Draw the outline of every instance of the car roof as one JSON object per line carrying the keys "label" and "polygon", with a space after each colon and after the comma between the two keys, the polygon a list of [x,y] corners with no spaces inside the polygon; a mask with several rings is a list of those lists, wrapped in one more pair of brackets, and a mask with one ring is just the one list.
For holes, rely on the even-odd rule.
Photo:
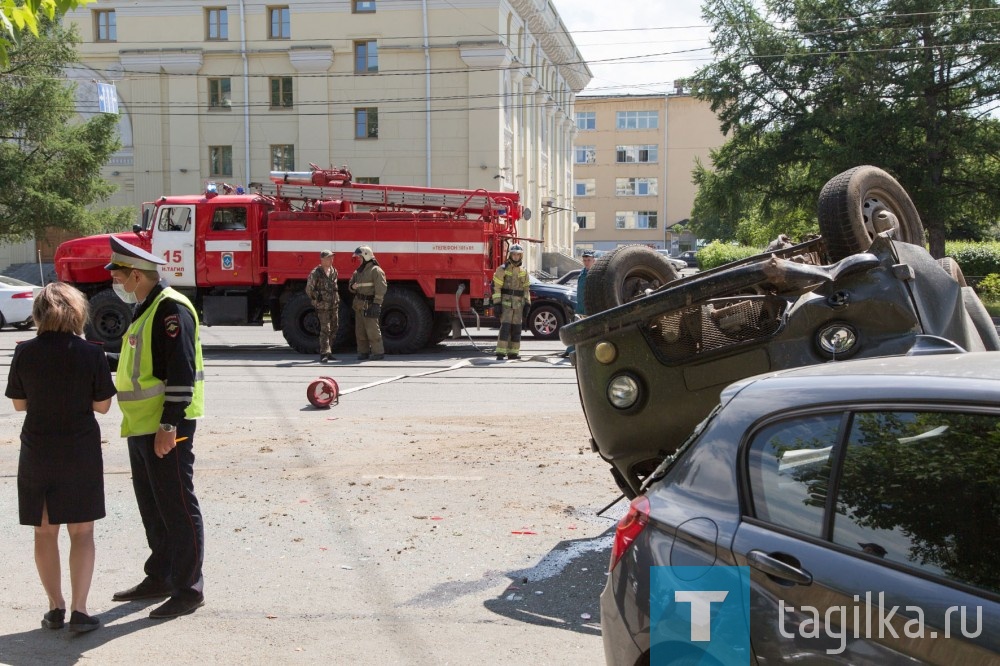
{"label": "car roof", "polygon": [[818,401],[829,402],[844,400],[855,401],[859,399],[916,400],[923,398],[975,399],[979,402],[1000,400],[1000,352],[960,352],[913,356],[890,356],[831,362],[768,373],[741,380],[729,386],[722,394],[723,403],[739,392],[741,399],[752,398],[757,394],[768,394],[768,401],[784,393],[787,398],[778,400],[792,404]]}

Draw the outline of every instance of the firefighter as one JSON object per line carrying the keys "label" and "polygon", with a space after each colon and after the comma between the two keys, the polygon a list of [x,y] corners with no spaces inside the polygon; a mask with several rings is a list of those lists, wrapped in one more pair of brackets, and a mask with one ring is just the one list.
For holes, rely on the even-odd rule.
{"label": "firefighter", "polygon": [[354,252],[353,258],[358,264],[349,282],[349,289],[354,295],[352,306],[355,316],[355,329],[359,361],[368,360],[380,360],[384,358],[384,347],[379,323],[382,305],[387,289],[386,275],[376,260],[372,250],[369,246],[359,246]]}
{"label": "firefighter", "polygon": [[505,355],[509,359],[519,359],[519,354],[522,323],[527,317],[530,307],[530,289],[528,273],[522,265],[523,255],[523,247],[519,244],[513,244],[508,250],[506,262],[496,269],[493,280],[493,306],[495,314],[500,321],[500,328],[496,349],[496,360],[503,360]]}
{"label": "firefighter", "polygon": [[145,578],[136,586],[113,594],[114,602],[169,597],[167,601],[150,612],[149,618],[164,619],[192,613],[204,603],[202,574],[204,546],[203,521],[193,483],[195,420],[204,414],[203,377],[204,373],[199,324],[194,307],[185,296],[159,281],[158,267],[165,260],[111,236],[112,259],[105,269],[111,272],[114,290],[125,303],[136,303],[133,321],[124,335],[115,380],[122,417],[121,435],[127,437],[133,487],[151,553],[144,566]]}
{"label": "firefighter", "polygon": [[332,354],[332,348],[338,329],[338,321],[339,299],[337,269],[333,266],[334,254],[331,250],[323,250],[320,254],[320,264],[308,276],[306,287],[306,293],[313,305],[320,324],[319,345],[320,363],[326,363],[330,360],[336,360]]}

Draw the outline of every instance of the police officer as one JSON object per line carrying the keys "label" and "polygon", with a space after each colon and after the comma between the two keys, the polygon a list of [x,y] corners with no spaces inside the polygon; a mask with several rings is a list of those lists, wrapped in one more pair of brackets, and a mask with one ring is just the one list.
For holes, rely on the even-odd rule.
{"label": "police officer", "polygon": [[522,322],[527,316],[530,306],[530,285],[527,270],[522,266],[523,250],[521,244],[512,244],[508,250],[506,262],[496,269],[493,279],[493,295],[492,300],[495,313],[501,323],[496,348],[496,360],[503,360],[505,355],[509,359],[519,359],[519,353]]}
{"label": "police officer", "polygon": [[320,324],[319,346],[320,358],[320,363],[326,363],[330,360],[335,360],[331,352],[338,328],[338,320],[339,298],[337,269],[333,266],[334,254],[331,250],[323,250],[320,254],[320,264],[309,274],[305,290],[313,305]]}
{"label": "police officer", "polygon": [[198,320],[193,306],[186,297],[159,280],[158,266],[165,263],[162,259],[111,236],[112,261],[105,268],[111,272],[114,290],[125,303],[137,303],[133,320],[122,341],[115,382],[123,418],[121,432],[127,438],[133,486],[151,554],[144,564],[145,578],[135,587],[115,593],[112,600],[125,601],[166,597],[170,599],[150,612],[150,618],[164,619],[192,613],[203,604],[203,521],[193,484],[195,420],[204,414],[203,363]]}
{"label": "police officer", "polygon": [[353,258],[358,265],[349,281],[349,289],[354,295],[352,306],[355,316],[355,329],[358,352],[358,360],[380,360],[384,358],[384,347],[379,323],[381,308],[387,289],[386,275],[376,260],[372,250],[369,246],[360,246],[354,251]]}
{"label": "police officer", "polygon": [[[574,312],[576,320],[582,318],[586,315],[585,306],[585,296],[586,282],[589,270],[595,264],[595,256],[593,250],[585,250],[582,254],[582,259],[583,267],[577,278],[576,300]],[[560,355],[564,358],[568,357],[575,352],[574,346],[570,346]]]}

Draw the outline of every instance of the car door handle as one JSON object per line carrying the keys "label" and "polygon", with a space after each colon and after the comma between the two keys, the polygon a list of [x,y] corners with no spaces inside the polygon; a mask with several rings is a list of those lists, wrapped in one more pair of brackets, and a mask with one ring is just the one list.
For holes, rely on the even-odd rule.
{"label": "car door handle", "polygon": [[774,555],[758,550],[752,550],[747,553],[748,565],[765,573],[775,578],[801,585],[810,585],[813,579],[810,573],[799,567],[797,560],[794,565],[787,562]]}

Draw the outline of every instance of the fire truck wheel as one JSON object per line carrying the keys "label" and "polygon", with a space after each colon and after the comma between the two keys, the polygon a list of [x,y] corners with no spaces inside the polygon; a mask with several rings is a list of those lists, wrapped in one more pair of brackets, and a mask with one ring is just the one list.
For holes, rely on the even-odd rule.
{"label": "fire truck wheel", "polygon": [[131,308],[116,295],[112,289],[106,289],[91,296],[89,301],[91,312],[90,320],[85,331],[87,339],[102,342],[107,352],[116,352],[120,350],[122,336],[132,321]]}
{"label": "fire truck wheel", "polygon": [[289,299],[282,309],[282,332],[288,344],[297,351],[304,354],[314,354],[318,353],[319,322],[312,304],[305,292],[299,292],[289,298]]}
{"label": "fire truck wheel", "polygon": [[830,257],[834,262],[856,253],[867,251],[878,233],[887,232],[894,240],[924,246],[924,231],[917,209],[903,187],[890,175],[881,169],[866,165],[850,169],[834,177],[825,184],[819,196],[818,220],[821,233],[826,242]]}
{"label": "fire truck wheel", "polygon": [[584,294],[578,294],[577,298],[584,298],[585,310],[588,315],[592,315],[644,296],[647,289],[654,289],[679,278],[679,272],[663,255],[648,247],[639,245],[629,245],[617,248],[597,261],[589,270],[584,287]]}
{"label": "fire truck wheel", "polygon": [[434,318],[431,343],[436,345],[448,338],[452,331],[452,315],[449,313],[436,313]]}
{"label": "fire truck wheel", "polygon": [[350,348],[355,345],[355,327],[353,311],[348,300],[341,300],[338,309],[338,329],[334,337],[332,347],[334,351]]}
{"label": "fire truck wheel", "polygon": [[381,319],[380,323],[385,351],[391,354],[401,354],[414,353],[430,345],[433,323],[432,311],[421,296],[406,288],[395,288],[390,286],[383,301]]}

